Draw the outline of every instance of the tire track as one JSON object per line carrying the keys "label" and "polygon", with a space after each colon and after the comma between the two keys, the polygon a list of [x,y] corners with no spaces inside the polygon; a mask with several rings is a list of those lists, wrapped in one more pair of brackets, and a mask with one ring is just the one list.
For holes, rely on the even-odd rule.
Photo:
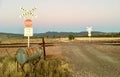
{"label": "tire track", "polygon": [[[71,57],[74,56],[75,59],[80,59],[86,62],[91,62],[91,60],[85,55],[80,48],[75,45],[71,43],[71,44],[70,43],[68,44],[66,43],[66,45],[65,46],[62,46],[62,48],[61,49],[65,49],[65,50],[63,50],[64,52],[63,54],[65,53],[71,55]],[[72,55],[71,55],[72,54]]]}
{"label": "tire track", "polygon": [[118,63],[118,60],[114,58],[113,57],[101,52],[92,46],[88,46],[90,47],[86,46],[87,51],[88,51],[95,56],[100,59],[113,63]]}

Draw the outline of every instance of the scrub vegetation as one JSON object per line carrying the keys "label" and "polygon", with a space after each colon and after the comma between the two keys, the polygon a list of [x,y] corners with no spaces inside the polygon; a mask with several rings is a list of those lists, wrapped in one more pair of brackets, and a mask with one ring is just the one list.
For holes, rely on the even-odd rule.
{"label": "scrub vegetation", "polygon": [[5,56],[3,57],[1,57],[0,60],[0,77],[68,77],[72,76],[70,74],[71,70],[69,65],[61,60],[57,58],[55,58],[44,60],[43,59],[39,61],[36,65],[36,67],[33,71],[32,68],[35,66],[28,64],[30,63],[26,63],[23,69],[24,69],[24,73],[19,65],[18,70],[16,64],[15,57]]}

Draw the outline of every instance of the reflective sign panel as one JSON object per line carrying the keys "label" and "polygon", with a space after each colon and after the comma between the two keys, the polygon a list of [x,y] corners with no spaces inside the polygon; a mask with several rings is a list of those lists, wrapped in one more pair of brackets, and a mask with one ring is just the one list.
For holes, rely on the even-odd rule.
{"label": "reflective sign panel", "polygon": [[24,36],[33,36],[33,28],[31,27],[25,27],[24,30]]}

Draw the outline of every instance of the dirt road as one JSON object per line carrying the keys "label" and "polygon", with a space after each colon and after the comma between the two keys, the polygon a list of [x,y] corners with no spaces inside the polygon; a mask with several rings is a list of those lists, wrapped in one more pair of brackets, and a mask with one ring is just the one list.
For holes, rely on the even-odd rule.
{"label": "dirt road", "polygon": [[60,47],[60,51],[62,51],[62,53],[65,57],[66,61],[70,64],[73,69],[74,75],[73,77],[120,77],[120,54],[119,56],[120,52],[120,48],[119,46],[105,45],[98,44],[92,43],[93,44],[89,43],[72,42],[63,42],[65,43],[61,43],[55,44]]}

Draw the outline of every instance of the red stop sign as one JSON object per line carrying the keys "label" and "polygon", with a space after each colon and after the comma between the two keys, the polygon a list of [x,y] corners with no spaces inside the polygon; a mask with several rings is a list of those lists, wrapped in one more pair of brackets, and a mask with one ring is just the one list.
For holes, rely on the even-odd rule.
{"label": "red stop sign", "polygon": [[26,19],[25,22],[25,26],[27,27],[31,27],[32,25],[32,20],[30,19]]}

